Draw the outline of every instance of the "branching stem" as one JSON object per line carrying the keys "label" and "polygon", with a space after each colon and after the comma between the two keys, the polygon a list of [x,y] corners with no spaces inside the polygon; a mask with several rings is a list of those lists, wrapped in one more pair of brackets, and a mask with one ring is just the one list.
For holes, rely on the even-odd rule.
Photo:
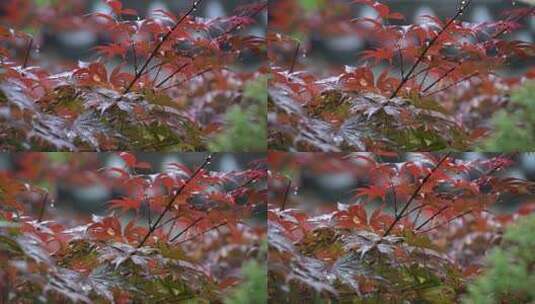
{"label": "branching stem", "polygon": [[171,208],[172,208],[173,204],[183,191],[189,184],[210,162],[212,158],[210,154],[205,160],[202,165],[198,167],[194,173],[176,190],[175,195],[172,196],[163,212],[159,216],[149,229],[149,230],[143,239],[137,247],[138,249],[142,247],[148,239],[157,228],[163,218]]}
{"label": "branching stem", "polygon": [[397,223],[404,217],[404,214],[418,195],[423,187],[428,181],[433,174],[451,154],[449,151],[445,156],[441,158],[431,171],[425,176],[418,186],[414,191],[399,213],[395,216],[394,220],[389,227],[382,236],[384,237],[388,236]]}
{"label": "branching stem", "polygon": [[194,0],[193,4],[189,10],[180,18],[170,30],[166,33],[155,47],[147,59],[142,66],[137,72],[134,77],[134,78],[126,88],[123,94],[127,94],[144,73],[148,66],[156,56],[162,47],[168,40],[175,31],[184,21],[190,15],[197,9],[199,5],[203,0]]}
{"label": "branching stem", "polygon": [[457,11],[454,17],[450,19],[442,29],[434,36],[432,40],[427,43],[426,46],[409,70],[401,80],[398,86],[391,95],[389,99],[393,99],[398,95],[400,91],[410,78],[416,69],[424,59],[428,52],[435,44],[442,35],[463,13],[466,8],[470,5],[471,1],[472,0],[468,0],[466,4],[460,7]]}

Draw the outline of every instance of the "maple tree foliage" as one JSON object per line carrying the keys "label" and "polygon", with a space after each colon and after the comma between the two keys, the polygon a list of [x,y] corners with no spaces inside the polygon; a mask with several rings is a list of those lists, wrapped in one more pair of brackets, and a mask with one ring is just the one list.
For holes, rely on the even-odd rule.
{"label": "maple tree foliage", "polygon": [[[87,150],[91,151],[124,150],[170,150],[191,151],[206,150],[210,141],[232,126],[227,116],[226,109],[238,107],[248,123],[262,124],[266,113],[248,110],[262,105],[262,98],[244,94],[249,86],[257,86],[258,79],[264,74],[265,38],[249,33],[253,26],[264,26],[258,23],[268,4],[260,1],[237,6],[231,15],[209,18],[198,16],[197,11],[203,7],[203,1],[192,1],[183,12],[173,12],[159,9],[142,18],[124,2],[113,0],[102,1],[109,9],[109,13],[84,11],[84,0],[52,1],[43,7],[30,0],[10,0],[2,3],[3,13],[0,17],[0,101],[1,117],[0,147],[4,150]],[[37,56],[40,27],[57,34],[76,29],[93,32],[107,42],[91,49],[92,61],[46,61]],[[245,146],[241,150],[261,150],[259,146]]]}
{"label": "maple tree foliage", "polygon": [[[413,153],[384,156],[368,153],[339,154],[293,153],[270,153],[268,220],[269,259],[268,264],[269,300],[278,303],[296,303],[320,301],[350,303],[460,303],[467,292],[467,286],[483,271],[488,250],[500,244],[505,227],[534,211],[533,197],[535,184],[531,181],[513,177],[503,173],[517,161],[514,154],[496,154],[485,157],[464,157],[454,154]],[[291,193],[300,185],[301,173],[327,180],[341,180],[334,175],[341,175],[357,181],[358,185],[349,201],[326,204],[311,195],[296,196]],[[511,208],[507,201],[524,202],[512,212],[503,213],[496,208]],[[518,303],[511,299],[508,303]]]}
{"label": "maple tree foliage", "polygon": [[[534,77],[534,69],[525,63],[532,63],[535,49],[533,42],[517,40],[514,36],[535,13],[535,8],[509,2],[497,21],[469,22],[463,17],[471,12],[473,1],[457,1],[457,8],[446,18],[429,15],[418,16],[418,21],[411,23],[400,13],[393,10],[387,1],[363,0],[328,3],[312,1],[316,6],[306,8],[303,1],[273,1],[269,8],[268,53],[272,76],[269,88],[269,133],[268,138],[270,147],[277,150],[318,151],[390,151],[400,149],[404,151],[473,150],[494,131],[489,122],[495,112],[510,107],[510,92]],[[301,54],[314,53],[314,38],[323,37],[357,37],[364,42],[365,49],[359,53],[354,65],[342,67],[317,62],[318,58],[303,60]],[[354,17],[351,13],[354,6],[371,8],[375,16]],[[523,65],[520,71],[510,65]]]}
{"label": "maple tree foliage", "polygon": [[[242,283],[246,284],[242,270],[250,274],[252,265],[265,265],[265,253],[262,249],[266,232],[265,225],[253,219],[266,209],[266,176],[265,161],[257,157],[245,170],[225,172],[213,171],[209,155],[202,163],[191,168],[179,163],[172,163],[162,172],[151,169],[149,163],[138,161],[135,154],[125,152],[118,154],[125,163],[125,167],[103,167],[95,154],[70,155],[64,158],[42,153],[13,154],[14,170],[0,171],[0,303],[27,303],[37,301],[61,303],[152,303],[186,301],[198,303],[240,303],[227,300]],[[92,215],[61,216],[52,204],[57,198],[51,185],[57,183],[76,185],[100,185],[123,195],[106,203],[108,210],[103,216]]]}

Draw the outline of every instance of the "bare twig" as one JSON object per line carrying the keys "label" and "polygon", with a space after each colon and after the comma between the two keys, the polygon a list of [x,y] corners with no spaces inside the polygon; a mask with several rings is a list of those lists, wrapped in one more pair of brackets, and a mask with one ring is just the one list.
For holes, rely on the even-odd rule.
{"label": "bare twig", "polygon": [[431,221],[443,212],[451,206],[444,206],[426,220],[421,224],[417,227],[416,228],[415,230],[420,230],[422,228]]}
{"label": "bare twig", "polygon": [[43,220],[47,205],[48,201],[48,192],[46,192],[42,200],[41,208],[40,209],[38,218],[37,222],[39,223]]}
{"label": "bare twig", "polygon": [[[181,217],[181,215],[177,215],[168,219],[164,222],[160,224],[158,228],[160,228],[172,222],[173,222],[173,227],[172,225],[169,231],[169,233],[170,233],[175,224],[177,219]],[[255,180],[255,178],[251,178],[244,183],[232,189],[227,191],[227,192],[231,192],[238,189],[245,187]]]}
{"label": "bare twig", "polygon": [[154,87],[159,88],[169,80],[175,76],[177,74],[182,71],[185,67],[189,65],[189,63],[186,63],[180,66],[167,77],[165,78]]}
{"label": "bare twig", "polygon": [[454,17],[450,19],[442,29],[435,35],[433,39],[426,44],[426,46],[409,70],[401,80],[398,86],[391,95],[389,99],[391,99],[397,96],[399,92],[403,87],[412,75],[416,69],[424,59],[430,49],[434,46],[438,39],[459,17],[463,15],[465,9],[469,6],[472,1],[471,0],[467,0],[465,4],[459,7]]}
{"label": "bare twig", "polygon": [[[462,65],[463,61],[459,61],[456,66],[453,67],[447,71],[445,73],[432,83],[423,90],[422,93],[425,93],[450,74]],[[505,27],[496,33],[491,37],[491,40],[499,38],[501,35],[505,34],[510,30],[510,26],[505,26]],[[514,21],[517,22],[530,14],[534,11],[535,11],[535,8],[531,8],[533,9],[527,11],[523,14],[514,18]],[[470,76],[470,79],[471,78],[478,74],[474,74],[474,76]],[[434,94],[440,92],[438,91],[437,91],[433,93]],[[430,95],[425,95],[427,96],[432,95],[432,94],[428,94]],[[455,85],[459,83],[455,83],[454,85]],[[450,85],[448,88],[451,87]]]}
{"label": "bare twig", "polygon": [[200,217],[191,223],[174,237],[170,239],[170,242],[174,242],[177,239],[194,226],[203,219],[204,219],[204,217]]}
{"label": "bare twig", "polygon": [[22,68],[26,68],[30,58],[31,52],[33,45],[33,38],[30,38],[30,40],[27,47],[23,64]]}
{"label": "bare twig", "polygon": [[429,228],[425,230],[418,231],[418,233],[426,233],[442,226],[450,223],[455,220],[459,218],[461,218],[468,214],[473,212],[474,210],[471,209],[458,215],[447,221],[436,225]]}
{"label": "bare twig", "polygon": [[286,203],[288,199],[288,197],[292,183],[292,182],[293,181],[289,180],[286,188],[284,194],[281,209],[281,211],[284,211],[285,209]]}
{"label": "bare twig", "polygon": [[200,72],[199,72],[192,76],[178,83],[171,85],[167,86],[160,90],[164,91],[167,90],[171,88],[179,86],[185,83],[186,82],[191,80],[208,72],[212,70],[212,68],[208,68],[204,70]]}
{"label": "bare twig", "polygon": [[[268,5],[268,1],[266,1],[262,6],[258,7],[259,8],[247,17],[252,18],[253,18],[259,13],[265,9]],[[238,22],[232,27],[224,33],[222,34],[224,35],[228,34],[240,28],[242,24]]]}
{"label": "bare twig", "polygon": [[451,154],[449,151],[445,156],[441,158],[431,171],[425,176],[418,186],[414,191],[397,216],[395,216],[394,220],[382,236],[385,237],[390,234],[390,233],[395,226],[404,216],[404,214],[418,195],[421,190],[433,174]]}
{"label": "bare twig", "polygon": [[205,234],[210,231],[214,230],[227,224],[227,222],[225,221],[206,230],[201,233],[199,233],[187,239],[181,241],[176,244],[181,244],[192,240],[197,238]]}
{"label": "bare twig", "polygon": [[442,80],[447,77],[450,73],[457,69],[461,64],[461,62],[460,61],[457,65],[451,68],[447,71],[441,76],[434,81],[424,89],[423,88],[422,93],[425,93],[432,88]]}
{"label": "bare twig", "polygon": [[450,85],[444,87],[436,90],[430,93],[423,95],[425,97],[433,95],[446,90],[458,84],[468,80],[480,74],[478,73],[480,72],[475,72],[461,79],[460,80],[450,84]]}
{"label": "bare twig", "polygon": [[141,248],[148,239],[153,232],[158,228],[158,226],[163,218],[171,208],[172,208],[173,204],[180,195],[185,188],[191,181],[195,179],[195,178],[210,162],[212,158],[210,154],[205,160],[202,165],[198,167],[194,173],[177,189],[174,196],[172,196],[163,212],[159,216],[153,224],[149,229],[149,230],[143,239],[137,247],[137,248]]}
{"label": "bare twig", "polygon": [[294,71],[295,65],[296,65],[297,59],[299,53],[300,47],[300,42],[297,42],[297,43],[294,54],[293,55],[289,72],[291,75]]}
{"label": "bare twig", "polygon": [[203,0],[195,0],[192,5],[190,9],[180,18],[170,30],[166,33],[155,47],[143,65],[138,71],[135,75],[133,79],[130,83],[126,88],[123,94],[127,94],[143,74],[151,62],[156,56],[161,48],[167,41],[175,31],[184,21],[190,15],[195,11],[196,11],[198,7]]}

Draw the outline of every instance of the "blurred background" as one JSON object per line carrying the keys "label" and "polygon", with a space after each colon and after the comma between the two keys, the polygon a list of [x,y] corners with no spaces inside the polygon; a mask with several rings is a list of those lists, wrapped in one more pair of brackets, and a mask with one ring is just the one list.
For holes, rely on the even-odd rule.
{"label": "blurred background", "polygon": [[[351,154],[337,153],[280,153],[270,156],[270,169],[274,175],[281,174],[291,179],[291,186],[285,208],[297,208],[306,210],[312,214],[321,214],[323,208],[335,207],[337,203],[348,204],[353,204],[358,201],[354,197],[356,188],[369,186],[369,173],[358,169],[358,161],[350,159]],[[519,153],[506,156],[513,161],[511,166],[494,174],[501,177],[513,177],[535,182],[535,153]],[[493,206],[493,210],[499,213],[509,213],[515,211],[524,203],[533,202],[535,198],[533,194],[519,194],[513,195],[505,193],[500,196],[498,203]],[[374,159],[379,163],[401,163],[407,161],[419,162],[424,160],[421,154],[415,153],[404,153],[397,157],[384,157],[368,153],[356,153],[352,155],[361,155]],[[286,181],[270,181],[270,203],[280,207],[284,196]],[[455,158],[470,161],[476,160],[483,161],[499,155],[492,153],[484,153],[469,152],[452,154]],[[473,179],[481,175],[481,172],[471,171],[468,176],[462,177]],[[387,207],[393,205],[387,203]]]}
{"label": "blurred background", "polygon": [[[113,186],[113,182],[104,173],[104,168],[118,168],[124,170],[129,170],[121,157],[116,153],[70,153],[54,152],[52,153],[0,153],[0,174],[8,174],[27,182],[27,187],[34,186],[46,191],[48,195],[46,210],[44,219],[54,219],[67,224],[92,215],[102,215],[106,213],[108,201],[124,196],[120,189]],[[147,178],[156,173],[172,172],[174,163],[182,164],[191,170],[195,170],[207,157],[208,153],[133,153],[139,162],[146,162],[151,165],[151,169],[136,169],[136,174],[142,174]],[[262,165],[259,161],[265,159],[265,153],[214,153],[212,162],[207,166],[207,170],[221,173],[226,172],[246,170],[250,168],[257,168]],[[30,195],[24,199],[29,212],[36,216],[40,211],[43,197],[39,195]],[[258,181],[257,187],[265,187],[265,181]]]}
{"label": "blurred background", "polygon": [[[351,4],[351,0],[271,0],[269,9],[270,19],[269,30],[289,35],[301,42],[299,62],[305,65],[316,66],[319,72],[324,66],[336,65],[341,68],[345,65],[356,65],[359,52],[372,46],[370,37],[357,36],[351,29],[351,19],[368,17],[373,18],[377,16],[377,12],[368,6],[359,4]],[[399,12],[405,16],[405,20],[400,22],[391,21],[391,24],[421,24],[426,21],[420,17],[424,15],[438,16],[443,19],[454,15],[459,4],[458,0],[385,0],[380,2],[389,6],[393,12]],[[506,10],[527,6],[523,2],[511,0],[473,0],[471,5],[466,14],[462,17],[463,22],[478,23],[496,21],[507,17]],[[509,39],[533,42],[535,37],[535,17],[524,21],[523,28],[509,35]],[[515,62],[511,68],[518,69],[526,68],[525,63]],[[287,58],[293,55],[291,50],[287,50]],[[282,12],[283,8],[287,13]]]}

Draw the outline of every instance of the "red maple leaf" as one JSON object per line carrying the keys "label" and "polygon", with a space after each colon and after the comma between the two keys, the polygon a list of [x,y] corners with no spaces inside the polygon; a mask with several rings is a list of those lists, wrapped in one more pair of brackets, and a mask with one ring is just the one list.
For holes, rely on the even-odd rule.
{"label": "red maple leaf", "polygon": [[140,208],[141,202],[140,200],[132,199],[127,197],[123,197],[123,198],[111,200],[108,202],[111,206],[110,209],[122,209],[123,212],[127,212],[131,209],[136,211]]}

